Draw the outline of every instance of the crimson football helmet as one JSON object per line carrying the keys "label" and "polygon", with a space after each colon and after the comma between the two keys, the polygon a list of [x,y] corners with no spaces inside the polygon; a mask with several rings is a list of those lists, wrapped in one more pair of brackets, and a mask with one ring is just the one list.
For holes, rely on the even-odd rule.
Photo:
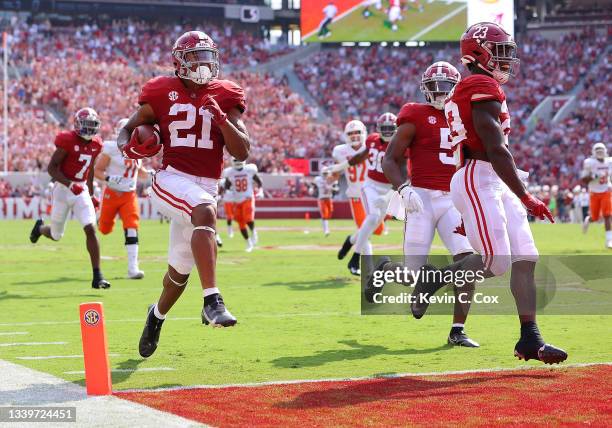
{"label": "crimson football helmet", "polygon": [[74,128],[77,134],[82,138],[86,140],[90,140],[98,133],[101,123],[101,122],[97,113],[93,108],[85,107],[87,108],[82,108],[75,113],[74,120]]}
{"label": "crimson football helmet", "polygon": [[517,56],[517,46],[510,35],[502,27],[497,24],[489,22],[482,22],[470,26],[462,36],[460,40],[460,48],[462,57],[462,61],[465,65],[472,64],[483,70],[501,84],[506,83],[510,76],[515,76],[519,63]]}
{"label": "crimson football helmet", "polygon": [[396,122],[397,118],[393,113],[387,112],[378,117],[376,124],[376,128],[378,133],[380,134],[383,141],[388,142],[391,140],[397,129],[397,125]]}
{"label": "crimson football helmet", "polygon": [[217,46],[211,38],[203,32],[199,31],[189,31],[180,36],[176,41],[172,50],[173,63],[175,68],[175,72],[178,77],[189,80],[201,85],[205,85],[210,81],[218,77],[220,68],[219,61],[219,52]]}
{"label": "crimson football helmet", "polygon": [[449,63],[444,61],[438,61],[429,66],[423,74],[422,77],[420,89],[428,103],[437,109],[442,110],[444,107],[444,102],[448,94],[461,79],[461,75],[455,67]]}
{"label": "crimson football helmet", "polygon": [[357,120],[350,120],[345,126],[343,134],[345,142],[356,150],[363,146],[367,137],[367,130],[365,125],[361,121]]}

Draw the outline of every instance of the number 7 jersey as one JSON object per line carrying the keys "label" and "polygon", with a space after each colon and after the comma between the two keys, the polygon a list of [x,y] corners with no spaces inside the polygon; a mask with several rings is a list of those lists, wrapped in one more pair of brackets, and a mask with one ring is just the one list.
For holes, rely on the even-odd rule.
{"label": "number 7 jersey", "polygon": [[202,106],[202,98],[207,94],[213,97],[226,114],[234,107],[244,113],[246,102],[243,89],[235,83],[227,80],[213,80],[205,86],[194,90],[188,89],[178,77],[162,76],[150,80],[143,87],[138,100],[139,104],[149,104],[153,110],[160,129],[163,151],[162,169],[172,168],[191,175],[219,179],[221,175],[223,164],[223,152],[224,140],[220,130],[212,121],[212,114]]}

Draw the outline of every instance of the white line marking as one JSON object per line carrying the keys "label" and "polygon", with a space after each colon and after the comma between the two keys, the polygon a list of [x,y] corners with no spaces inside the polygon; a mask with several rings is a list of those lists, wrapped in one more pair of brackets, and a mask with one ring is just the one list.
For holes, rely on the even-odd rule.
{"label": "white line marking", "polygon": [[200,385],[147,389],[134,389],[120,390],[115,392],[149,392],[200,389],[213,389],[243,387],[254,387],[280,385],[285,385],[322,382],[333,382],[356,381],[379,379],[389,379],[409,377],[440,376],[485,373],[489,373],[524,370],[561,370],[569,368],[575,368],[597,366],[601,365],[606,366],[612,366],[612,362],[601,362],[599,363],[581,363],[551,366],[541,366],[523,365],[514,367],[450,371],[436,372],[410,373],[404,373],[385,375],[342,378],[310,379],[272,381],[238,384]]}
{"label": "white line marking", "polygon": [[5,347],[24,346],[34,346],[55,345],[65,345],[69,342],[17,342],[15,343],[0,343],[0,347]]}
{"label": "white line marking", "polygon": [[21,335],[26,335],[30,333],[28,332],[0,332],[0,336],[4,336]]}
{"label": "white line marking", "polygon": [[[62,359],[83,358],[83,357],[82,353],[78,355],[62,355],[40,356],[29,356],[15,357],[16,359],[21,360],[37,360],[58,359]],[[116,357],[120,356],[120,354],[109,354],[109,357]]]}
{"label": "white line marking", "polygon": [[450,19],[464,10],[467,9],[467,4],[465,4],[446,15],[442,17],[420,31],[410,38],[410,41],[414,41],[419,39],[422,36],[441,24]]}
{"label": "white line marking", "polygon": [[[150,368],[146,368],[128,369],[111,369],[111,372],[124,373],[141,372],[145,372],[168,371],[175,371],[176,369],[168,367],[154,367]],[[85,374],[85,370],[81,371],[67,371],[63,374]]]}

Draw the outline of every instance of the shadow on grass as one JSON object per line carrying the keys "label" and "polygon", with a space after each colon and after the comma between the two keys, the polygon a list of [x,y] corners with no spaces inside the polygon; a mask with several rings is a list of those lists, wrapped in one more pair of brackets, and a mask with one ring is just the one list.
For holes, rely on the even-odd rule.
{"label": "shadow on grass", "polygon": [[336,349],[320,351],[312,355],[293,357],[281,357],[271,361],[275,367],[289,368],[312,367],[321,366],[327,363],[341,361],[366,359],[374,356],[383,355],[396,356],[425,354],[434,353],[443,350],[451,349],[450,345],[444,345],[432,348],[420,349],[407,349],[391,350],[384,346],[380,345],[368,345],[360,344],[354,340],[348,341],[339,341],[338,343],[349,347],[349,349]]}
{"label": "shadow on grass", "polygon": [[145,359],[135,359],[131,358],[126,360],[119,363],[118,366],[113,369],[126,370],[124,371],[111,371],[112,380],[113,384],[119,384],[125,381],[130,378],[139,365],[145,361]]}
{"label": "shadow on grass", "polygon": [[334,278],[330,278],[325,280],[313,281],[301,281],[263,283],[262,286],[284,286],[291,290],[304,291],[309,291],[321,289],[335,289],[342,288],[353,282],[351,278],[343,277],[338,277]]}
{"label": "shadow on grass", "polygon": [[79,297],[99,297],[99,294],[79,294],[77,293],[58,295],[34,296],[32,295],[10,294],[5,291],[0,293],[0,301],[5,300],[38,300],[59,299]]}
{"label": "shadow on grass", "polygon": [[40,285],[57,284],[67,282],[87,282],[90,286],[90,281],[85,281],[81,278],[71,277],[59,277],[61,278],[48,279],[37,281],[22,281],[9,283],[12,285]]}

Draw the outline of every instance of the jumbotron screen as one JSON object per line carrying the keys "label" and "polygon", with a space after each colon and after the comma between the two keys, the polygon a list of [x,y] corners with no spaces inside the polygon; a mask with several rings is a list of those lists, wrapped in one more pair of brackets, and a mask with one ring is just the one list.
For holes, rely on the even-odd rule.
{"label": "jumbotron screen", "polygon": [[302,41],[307,43],[318,42],[355,42],[430,41],[457,41],[469,24],[485,21],[500,23],[509,33],[513,34],[514,8],[514,0],[310,0],[301,2],[301,27]]}

